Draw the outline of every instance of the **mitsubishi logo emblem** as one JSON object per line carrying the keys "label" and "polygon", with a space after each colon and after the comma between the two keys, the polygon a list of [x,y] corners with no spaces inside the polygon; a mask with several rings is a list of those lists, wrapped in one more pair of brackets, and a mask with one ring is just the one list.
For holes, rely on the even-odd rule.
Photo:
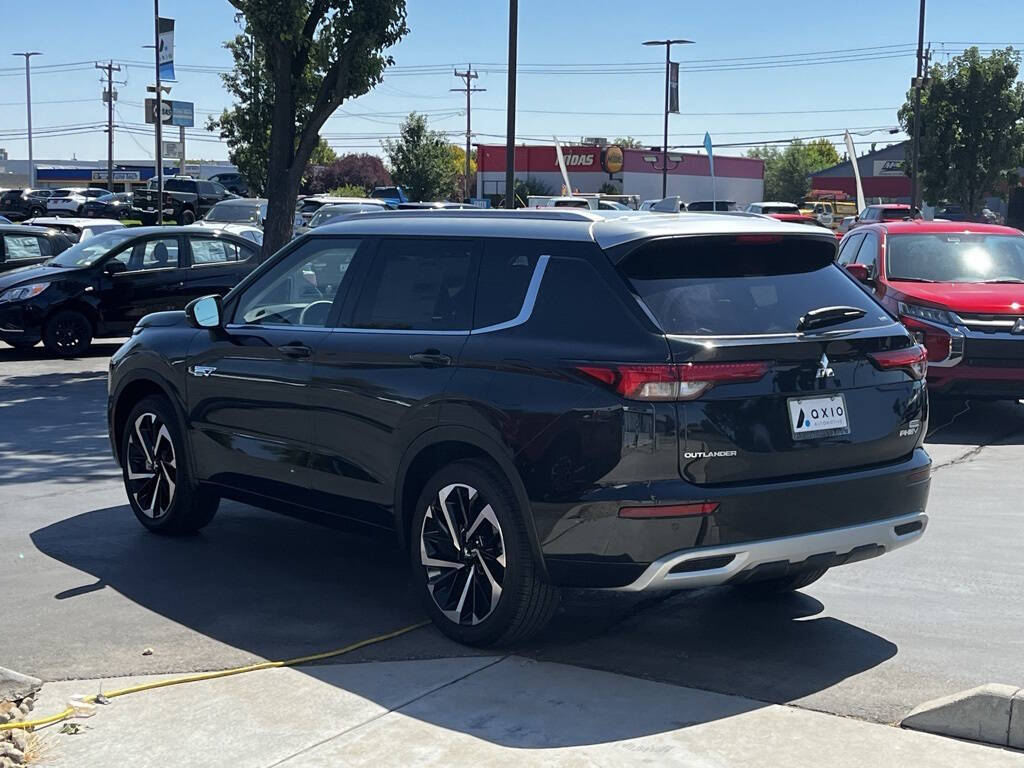
{"label": "mitsubishi logo emblem", "polygon": [[1010,333],[1017,334],[1024,334],[1024,317],[1017,320]]}
{"label": "mitsubishi logo emblem", "polygon": [[819,362],[819,368],[816,374],[816,379],[822,379],[834,377],[834,371],[830,366],[830,360],[824,352]]}

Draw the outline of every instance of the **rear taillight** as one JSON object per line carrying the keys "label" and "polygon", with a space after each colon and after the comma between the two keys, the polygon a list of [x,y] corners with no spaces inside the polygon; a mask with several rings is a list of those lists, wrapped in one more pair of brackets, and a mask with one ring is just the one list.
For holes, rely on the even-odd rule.
{"label": "rear taillight", "polygon": [[919,344],[910,347],[880,352],[870,353],[869,357],[877,368],[884,370],[905,369],[915,381],[924,378],[927,370],[927,361],[928,357],[926,349]]}
{"label": "rear taillight", "polygon": [[636,519],[647,519],[670,518],[704,516],[710,515],[718,509],[720,503],[714,502],[699,502],[686,504],[621,507],[618,514],[619,518]]}
{"label": "rear taillight", "polygon": [[651,365],[582,365],[575,368],[580,372],[600,381],[627,399],[668,401],[696,399],[716,384],[759,381],[769,370],[769,362],[750,362],[665,364]]}
{"label": "rear taillight", "polygon": [[911,332],[915,339],[925,347],[928,360],[932,362],[939,362],[945,360],[951,355],[952,336],[940,328],[930,324],[902,314],[900,320]]}

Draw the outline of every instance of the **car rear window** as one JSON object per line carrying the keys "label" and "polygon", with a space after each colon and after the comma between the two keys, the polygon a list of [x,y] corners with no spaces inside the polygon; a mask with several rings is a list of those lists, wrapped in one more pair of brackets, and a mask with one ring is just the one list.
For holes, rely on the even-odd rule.
{"label": "car rear window", "polygon": [[788,238],[754,235],[737,237],[675,238],[652,241],[629,256],[619,267],[636,294],[643,300],[667,334],[722,336],[796,332],[800,318],[810,310],[830,306],[852,306],[866,310],[865,316],[841,326],[845,328],[871,327],[890,319],[880,305],[849,276],[833,263],[835,244],[818,238]]}

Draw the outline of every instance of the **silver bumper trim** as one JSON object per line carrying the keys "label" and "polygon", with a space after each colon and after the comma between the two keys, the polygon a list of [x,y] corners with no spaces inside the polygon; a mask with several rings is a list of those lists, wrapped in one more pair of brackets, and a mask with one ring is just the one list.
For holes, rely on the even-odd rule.
{"label": "silver bumper trim", "polygon": [[[740,573],[766,563],[785,561],[796,564],[816,555],[831,553],[845,555],[862,546],[878,545],[888,552],[911,543],[920,538],[927,526],[928,516],[922,512],[859,525],[788,537],[715,547],[684,550],[669,554],[650,564],[640,577],[630,584],[615,589],[615,591],[637,592],[646,590],[699,588],[724,584]],[[676,573],[669,573],[672,569],[687,562],[732,555],[732,560],[722,567]],[[920,521],[920,528],[898,535],[896,528]]]}

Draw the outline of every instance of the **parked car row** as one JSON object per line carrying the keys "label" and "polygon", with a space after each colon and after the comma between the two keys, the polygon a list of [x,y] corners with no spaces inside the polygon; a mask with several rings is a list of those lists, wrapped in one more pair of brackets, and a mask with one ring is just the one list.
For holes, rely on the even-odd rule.
{"label": "parked car row", "polygon": [[222,230],[180,226],[121,228],[72,244],[65,234],[47,229],[19,225],[0,228],[3,245],[0,280],[0,340],[18,348],[29,348],[41,341],[53,355],[76,356],[86,351],[94,337],[127,336],[142,317],[153,312],[182,309],[194,297],[210,293],[226,293],[261,262],[261,248],[251,241]]}

